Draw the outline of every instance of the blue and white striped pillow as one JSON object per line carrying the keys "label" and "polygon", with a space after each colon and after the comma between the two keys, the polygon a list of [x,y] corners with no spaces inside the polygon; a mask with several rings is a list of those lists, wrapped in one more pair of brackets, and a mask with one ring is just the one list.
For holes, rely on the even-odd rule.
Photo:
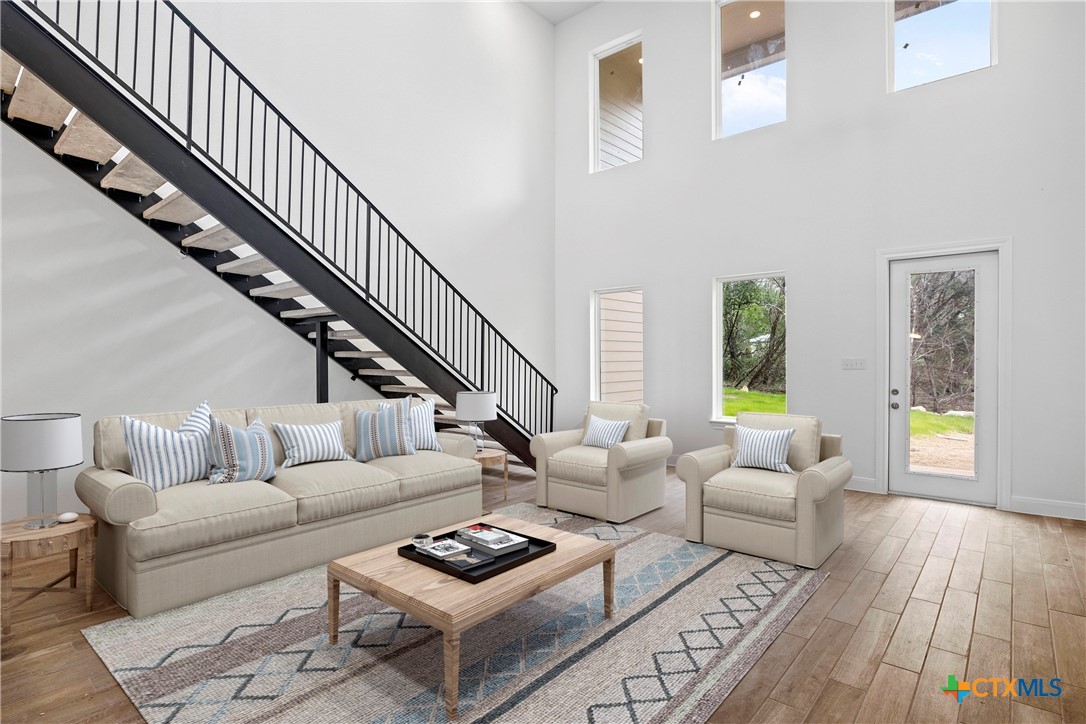
{"label": "blue and white striped pillow", "polygon": [[210,434],[210,407],[206,401],[198,406],[182,423],[176,432],[127,416],[121,416],[122,429],[131,462],[132,475],[150,486],[156,492],[178,484],[207,478],[210,471],[208,452],[208,441]]}
{"label": "blue and white striped pillow", "polygon": [[212,432],[209,443],[209,454],[211,462],[210,484],[214,484],[235,482],[241,480],[255,480],[266,481],[275,475],[274,458],[271,435],[258,417],[245,429],[235,428],[213,417],[211,421]]}
{"label": "blue and white striped pillow", "polygon": [[313,462],[328,461],[352,460],[343,448],[342,422],[338,420],[329,423],[306,425],[294,425],[273,422],[273,428],[283,445],[286,457],[282,466],[284,468]]}
{"label": "blue and white striped pillow", "polygon": [[589,425],[582,441],[582,445],[608,449],[622,440],[630,424],[630,420],[607,420],[590,415]]}
{"label": "blue and white striped pillow", "polygon": [[357,441],[356,461],[367,462],[380,457],[411,455],[415,452],[408,430],[411,398],[405,397],[395,402],[381,404],[379,411],[361,410],[356,411]]}
{"label": "blue and white striped pillow", "polygon": [[[407,434],[411,444],[415,451],[422,450],[431,450],[439,452],[444,452],[436,436],[436,431],[434,422],[435,410],[435,404],[432,399],[428,399],[421,403],[411,407],[407,424]],[[380,409],[392,406],[388,403],[380,403]]]}
{"label": "blue and white striped pillow", "polygon": [[770,430],[745,427],[737,424],[736,431],[737,452],[732,467],[740,467],[757,468],[791,474],[795,472],[787,463],[788,449],[795,429],[793,428]]}

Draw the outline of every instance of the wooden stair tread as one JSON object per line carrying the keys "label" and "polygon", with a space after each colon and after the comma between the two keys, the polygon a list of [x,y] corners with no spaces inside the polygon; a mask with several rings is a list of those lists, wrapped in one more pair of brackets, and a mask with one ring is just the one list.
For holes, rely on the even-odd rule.
{"label": "wooden stair tread", "polygon": [[143,212],[143,219],[153,219],[170,223],[175,223],[183,226],[190,224],[208,214],[190,198],[179,191],[175,191]]}
{"label": "wooden stair tread", "polygon": [[306,308],[287,310],[280,312],[280,318],[285,319],[305,319],[313,317],[326,316],[334,315],[334,312],[327,307],[323,307]]}
{"label": "wooden stair tread", "polygon": [[48,126],[57,131],[61,128],[72,109],[72,105],[25,68],[9,104],[8,113],[9,119],[21,119]]}
{"label": "wooden stair tread", "polygon": [[71,122],[66,127],[54,147],[54,152],[59,155],[67,155],[94,161],[99,164],[105,164],[114,156],[121,147],[120,143],[84,114],[77,111]]}
{"label": "wooden stair tread", "polygon": [[415,394],[435,394],[434,391],[427,387],[412,385],[383,385],[379,388],[384,392],[397,392]]}
{"label": "wooden stair tread", "polygon": [[219,224],[184,238],[181,243],[183,247],[192,247],[216,251],[225,251],[240,245],[244,243],[242,239],[226,226]]}
{"label": "wooden stair tread", "polygon": [[165,179],[134,154],[129,153],[103,178],[100,184],[102,188],[123,190],[146,197],[165,183]]}
{"label": "wooden stair tread", "polygon": [[436,410],[446,411],[454,413],[455,418],[455,411],[454,406],[450,404],[439,400],[435,400],[435,406]]}
{"label": "wooden stair tread", "polygon": [[21,64],[5,52],[0,51],[0,90],[9,95],[13,93],[18,75],[21,68]]}
{"label": "wooden stair tread", "polygon": [[254,297],[282,299],[289,299],[307,295],[310,293],[294,281],[288,281],[280,283],[251,289],[248,293]]}
{"label": "wooden stair tread", "polygon": [[360,376],[383,377],[407,377],[411,376],[409,371],[401,369],[369,368],[362,368],[357,370],[357,374]]}
{"label": "wooden stair tread", "polygon": [[380,350],[347,350],[345,351],[335,351],[333,356],[337,358],[371,359],[386,358],[390,358],[390,355]]}
{"label": "wooden stair tread", "polygon": [[277,270],[277,267],[269,260],[259,254],[252,254],[233,261],[223,263],[216,266],[217,273],[228,273],[246,276],[259,276]]}
{"label": "wooden stair tread", "polygon": [[[361,333],[356,330],[351,329],[349,330],[329,330],[328,335],[328,339],[343,340],[365,340],[366,338]],[[310,339],[314,339],[317,333],[313,332],[309,332],[307,336]]]}

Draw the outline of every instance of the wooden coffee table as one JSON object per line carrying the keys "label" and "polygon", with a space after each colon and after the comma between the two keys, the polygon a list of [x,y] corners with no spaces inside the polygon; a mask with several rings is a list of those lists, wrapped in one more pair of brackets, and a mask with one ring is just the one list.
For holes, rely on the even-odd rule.
{"label": "wooden coffee table", "polygon": [[[332,561],[328,567],[329,643],[337,644],[339,627],[339,590],[341,581],[442,631],[444,635],[444,670],[446,714],[449,719],[457,717],[460,633],[575,575],[603,563],[604,615],[610,619],[613,609],[615,547],[609,543],[499,515],[485,516],[487,524],[557,542],[557,550],[478,584],[471,584],[399,556],[396,549],[409,541],[400,541]],[[485,519],[477,517],[462,523],[446,526],[430,533],[444,533]]]}

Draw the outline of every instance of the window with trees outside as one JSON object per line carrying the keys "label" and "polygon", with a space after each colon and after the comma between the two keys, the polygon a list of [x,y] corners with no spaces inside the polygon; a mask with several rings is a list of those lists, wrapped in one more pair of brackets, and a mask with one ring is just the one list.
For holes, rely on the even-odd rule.
{"label": "window with trees outside", "polygon": [[782,413],[787,412],[786,395],[786,281],[783,272],[756,276],[718,278],[715,285],[718,350],[715,368],[714,419],[731,418],[743,411]]}

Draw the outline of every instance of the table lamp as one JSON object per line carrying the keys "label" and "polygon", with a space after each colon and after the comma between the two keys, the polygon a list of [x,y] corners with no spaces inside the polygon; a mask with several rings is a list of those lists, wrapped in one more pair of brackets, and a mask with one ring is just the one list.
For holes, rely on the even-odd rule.
{"label": "table lamp", "polygon": [[485,391],[463,391],[457,393],[456,402],[456,416],[458,420],[474,423],[475,427],[473,434],[478,452],[483,450],[483,422],[497,419],[497,412],[496,393]]}
{"label": "table lamp", "polygon": [[81,464],[83,460],[83,447],[81,421],[79,413],[45,413],[4,416],[0,420],[0,470],[7,472],[27,472],[27,499],[28,517],[33,518],[25,524],[27,528],[44,528],[57,524],[57,470]]}

